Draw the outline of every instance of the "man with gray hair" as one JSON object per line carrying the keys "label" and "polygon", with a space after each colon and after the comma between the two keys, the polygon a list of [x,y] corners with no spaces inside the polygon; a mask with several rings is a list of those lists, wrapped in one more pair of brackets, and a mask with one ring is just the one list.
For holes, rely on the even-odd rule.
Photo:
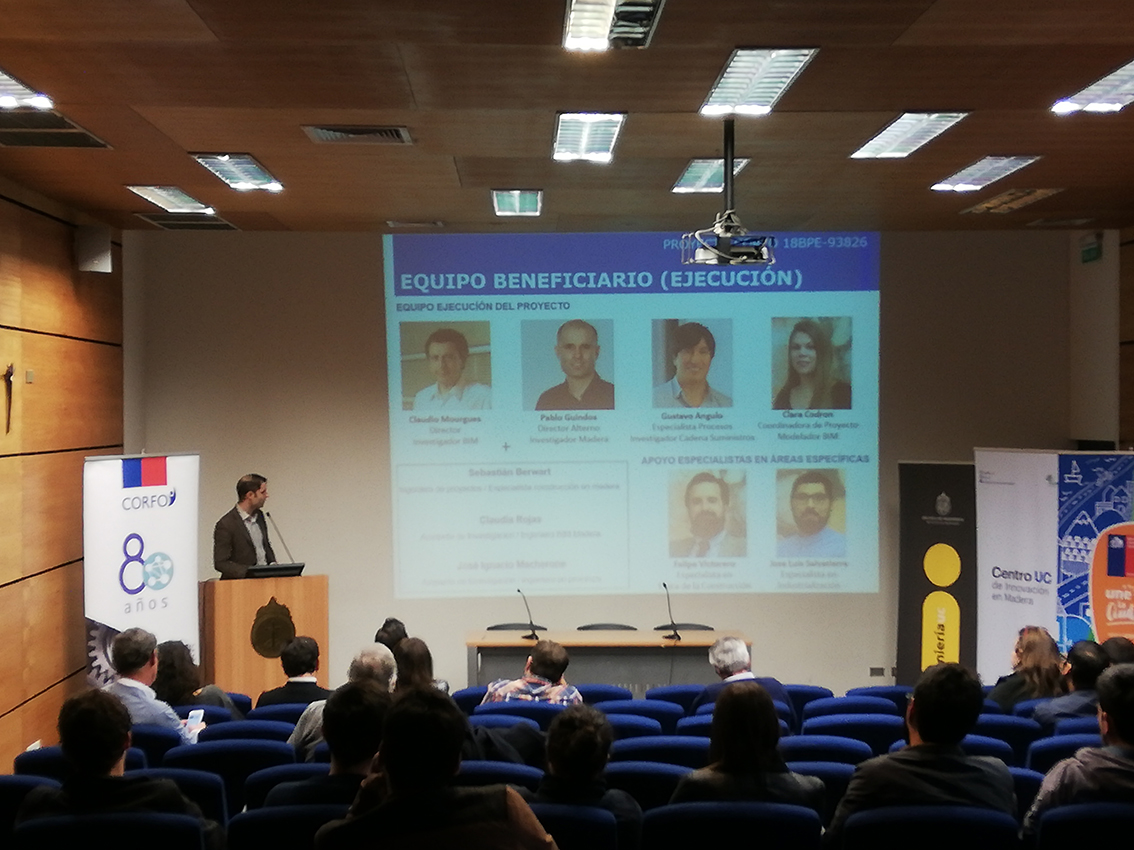
{"label": "man with gray hair", "polygon": [[[348,682],[372,682],[389,692],[393,692],[396,681],[396,664],[392,651],[382,643],[366,644],[352,660],[348,669]],[[296,751],[298,759],[309,762],[314,760],[315,749],[323,740],[323,717],[326,700],[319,700],[309,704],[300,717],[288,741]]]}
{"label": "man with gray hair", "polygon": [[151,633],[140,628],[130,628],[114,637],[111,648],[111,662],[119,678],[102,689],[117,697],[128,711],[132,724],[152,724],[175,730],[180,734],[183,743],[195,743],[200,730],[205,727],[204,722],[188,728],[168,704],[158,699],[152,687],[157,675],[158,662],[156,637]]}
{"label": "man with gray hair", "polygon": [[715,703],[720,693],[726,685],[734,681],[753,680],[760,684],[774,700],[786,704],[790,710],[792,706],[790,698],[783,686],[777,679],[770,677],[755,677],[751,670],[751,662],[749,650],[744,641],[739,638],[726,636],[718,639],[709,649],[709,662],[721,681],[707,686],[704,691],[693,703],[689,712],[693,713],[702,705]]}

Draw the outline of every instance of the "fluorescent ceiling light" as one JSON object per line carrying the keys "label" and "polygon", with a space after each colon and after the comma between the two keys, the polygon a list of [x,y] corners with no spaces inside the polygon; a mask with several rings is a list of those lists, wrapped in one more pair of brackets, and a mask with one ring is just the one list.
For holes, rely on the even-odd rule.
{"label": "fluorescent ceiling light", "polygon": [[492,196],[494,209],[496,216],[539,216],[542,208],[542,190],[492,190]]}
{"label": "fluorescent ceiling light", "polygon": [[1117,112],[1134,100],[1134,60],[1072,96],[1058,101],[1050,109],[1057,114],[1068,114],[1081,110],[1089,112]]}
{"label": "fluorescent ceiling light", "polygon": [[1030,204],[1063,191],[1063,188],[1047,188],[1045,189],[1015,189],[1007,191],[962,211],[962,213],[995,213],[1000,214],[1012,212]]}
{"label": "fluorescent ceiling light", "polygon": [[736,49],[700,110],[702,115],[764,115],[769,113],[774,105],[816,53],[818,49]]}
{"label": "fluorescent ceiling light", "polygon": [[966,112],[934,113],[918,113],[910,112],[902,115],[851,155],[851,158],[904,158],[967,116]]}
{"label": "fluorescent ceiling light", "polygon": [[603,51],[609,48],[609,34],[617,0],[569,0],[564,28],[563,47],[568,50],[581,51]]}
{"label": "fluorescent ceiling light", "polygon": [[[723,191],[724,164],[723,159],[692,159],[672,189],[672,193],[719,193]],[[734,178],[751,161],[746,158],[739,158],[734,160],[733,174]]]}
{"label": "fluorescent ceiling light", "polygon": [[942,181],[930,187],[936,191],[970,192],[978,190],[1038,160],[1039,156],[1013,156],[1007,157],[989,156],[959,171]]}
{"label": "fluorescent ceiling light", "polygon": [[275,193],[283,191],[283,186],[249,154],[193,153],[191,156],[232,188],[240,191],[263,190]]}
{"label": "fluorescent ceiling light", "polygon": [[14,78],[0,70],[0,109],[15,109],[23,107],[28,107],[40,110],[51,110],[54,105],[51,99],[45,95],[27,87]]}
{"label": "fluorescent ceiling light", "polygon": [[625,114],[575,113],[563,113],[558,116],[557,130],[554,146],[553,158],[558,161],[584,160],[599,163],[609,163],[612,159],[613,148],[625,118]]}
{"label": "fluorescent ceiling light", "polygon": [[215,215],[215,209],[199,202],[175,186],[158,186],[128,185],[126,188],[148,201],[171,213],[195,213],[209,215]]}

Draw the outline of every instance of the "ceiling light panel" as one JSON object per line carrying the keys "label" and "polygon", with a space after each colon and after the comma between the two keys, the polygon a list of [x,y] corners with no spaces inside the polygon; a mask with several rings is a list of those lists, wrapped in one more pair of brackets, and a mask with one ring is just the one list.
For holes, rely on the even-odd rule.
{"label": "ceiling light panel", "polygon": [[540,216],[542,207],[542,190],[492,190],[493,205],[496,216]]}
{"label": "ceiling light panel", "polygon": [[701,114],[709,116],[734,114],[743,115],[766,115],[818,51],[814,49],[786,49],[736,49],[700,110]]}
{"label": "ceiling light panel", "polygon": [[609,35],[617,0],[569,0],[567,8],[564,28],[563,47],[568,50],[579,51],[601,51],[609,48]]}
{"label": "ceiling light panel", "polygon": [[609,163],[612,159],[614,146],[625,119],[625,114],[575,113],[563,113],[558,116],[558,121],[553,156],[556,161],[572,161],[581,160],[599,163]]}
{"label": "ceiling light panel", "polygon": [[29,88],[4,72],[0,70],[0,109],[32,108],[42,110],[49,110],[53,108],[53,101],[45,95]]}
{"label": "ceiling light panel", "polygon": [[1046,188],[1044,189],[1017,189],[1009,190],[962,211],[962,213],[972,213],[976,214],[987,213],[1003,214],[1015,211],[1023,207],[1063,191],[1063,188]]}
{"label": "ceiling light panel", "polygon": [[1067,114],[1079,111],[1096,112],[1117,112],[1134,100],[1134,60],[1114,72],[1068,98],[1062,99],[1052,105],[1051,110],[1058,114]]}
{"label": "ceiling light panel", "polygon": [[1039,156],[1013,156],[1007,157],[989,156],[959,171],[931,187],[935,191],[969,192],[978,190],[1038,160]]}
{"label": "ceiling light panel", "polygon": [[905,113],[851,155],[851,158],[904,158],[967,116],[966,112],[934,113],[912,113]]}
{"label": "ceiling light panel", "polygon": [[[692,159],[684,172],[672,188],[672,193],[719,193],[723,191],[724,159]],[[749,159],[741,158],[734,160],[733,173],[734,177],[749,164]]]}
{"label": "ceiling light panel", "polygon": [[195,213],[209,215],[215,215],[215,209],[203,204],[178,188],[171,186],[158,186],[130,185],[126,188],[148,201],[171,213]]}
{"label": "ceiling light panel", "polygon": [[283,191],[283,185],[277,180],[249,154],[193,153],[192,157],[232,188],[240,191],[263,190],[275,193]]}

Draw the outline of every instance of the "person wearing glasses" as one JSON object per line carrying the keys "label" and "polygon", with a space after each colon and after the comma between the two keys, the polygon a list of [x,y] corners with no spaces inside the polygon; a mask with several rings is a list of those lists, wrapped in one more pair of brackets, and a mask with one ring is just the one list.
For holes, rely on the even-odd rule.
{"label": "person wearing glasses", "polygon": [[845,556],[846,548],[845,535],[833,529],[828,525],[835,496],[834,486],[827,474],[812,469],[799,475],[791,485],[790,506],[797,533],[781,538],[778,543],[777,553],[780,557],[795,558],[840,558]]}

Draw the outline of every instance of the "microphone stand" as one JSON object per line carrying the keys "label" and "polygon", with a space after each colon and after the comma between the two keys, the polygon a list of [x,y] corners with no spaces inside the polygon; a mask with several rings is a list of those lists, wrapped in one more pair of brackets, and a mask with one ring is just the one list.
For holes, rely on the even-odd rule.
{"label": "microphone stand", "polygon": [[662,581],[662,586],[665,591],[667,600],[667,607],[669,615],[669,621],[668,625],[661,628],[671,628],[672,632],[663,636],[663,639],[676,641],[680,641],[681,637],[678,631],[677,624],[673,616],[670,594],[666,582]]}
{"label": "microphone stand", "polygon": [[539,639],[535,629],[544,627],[537,627],[532,616],[531,610],[527,600],[521,589],[517,588],[517,592],[522,598],[529,617],[528,625],[530,629],[530,633],[523,635],[520,639],[538,641]]}
{"label": "microphone stand", "polygon": [[294,564],[295,560],[290,551],[280,531],[271,514],[267,511],[263,511],[264,515],[268,518],[288,557],[290,563]]}

